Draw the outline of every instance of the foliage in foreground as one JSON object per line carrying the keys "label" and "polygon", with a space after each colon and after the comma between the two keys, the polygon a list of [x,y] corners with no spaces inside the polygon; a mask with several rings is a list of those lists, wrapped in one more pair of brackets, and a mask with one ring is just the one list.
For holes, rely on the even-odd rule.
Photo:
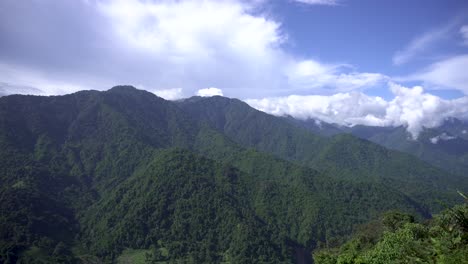
{"label": "foliage in foreground", "polygon": [[451,208],[436,216],[429,222],[417,224],[412,216],[397,212],[386,213],[381,220],[368,224],[349,241],[339,248],[322,249],[315,252],[313,256],[316,264],[347,263],[444,263],[451,264],[468,263],[468,203]]}

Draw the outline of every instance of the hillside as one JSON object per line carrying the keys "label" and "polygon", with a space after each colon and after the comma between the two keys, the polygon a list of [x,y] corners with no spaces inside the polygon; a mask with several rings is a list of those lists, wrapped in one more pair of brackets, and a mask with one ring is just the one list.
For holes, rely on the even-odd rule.
{"label": "hillside", "polygon": [[466,134],[462,132],[467,130],[467,125],[460,121],[455,120],[448,120],[438,128],[425,129],[416,140],[412,139],[404,127],[390,128],[384,128],[360,126],[353,127],[350,131],[353,135],[369,140],[388,148],[398,150],[417,156],[417,157],[449,172],[464,175],[468,172],[468,142]]}
{"label": "hillside", "polygon": [[351,134],[356,137],[368,140],[389,149],[400,151],[413,155],[422,160],[451,174],[466,175],[468,172],[468,123],[455,118],[448,118],[439,127],[431,128],[426,128],[414,139],[404,126],[394,127],[385,127],[358,125],[351,127],[340,126],[336,124],[330,124],[312,119],[304,120],[294,119],[292,116],[282,117],[290,123],[320,135],[328,137],[341,134]]}
{"label": "hillside", "polygon": [[[252,147],[259,151],[271,153],[279,157],[326,173],[332,177],[360,182],[365,181],[377,182],[384,185],[393,187],[420,202],[426,198],[430,198],[423,202],[427,207],[441,209],[440,204],[435,200],[450,197],[451,201],[460,200],[455,193],[455,187],[464,189],[468,187],[464,176],[454,175],[440,169],[435,168],[411,155],[387,149],[374,143],[351,136],[339,134],[329,137],[324,137],[311,133],[305,128],[282,118],[275,117],[254,109],[239,100],[214,96],[208,98],[194,97],[177,103],[187,112],[195,118],[203,120],[235,142],[245,147]],[[435,189],[445,195],[431,194],[426,192],[431,189]]]}

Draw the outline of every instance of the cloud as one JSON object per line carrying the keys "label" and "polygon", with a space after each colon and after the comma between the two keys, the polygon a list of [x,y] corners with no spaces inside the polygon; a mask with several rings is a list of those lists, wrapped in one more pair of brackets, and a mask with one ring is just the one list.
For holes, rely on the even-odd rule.
{"label": "cloud", "polygon": [[280,46],[286,37],[280,32],[280,24],[260,13],[252,14],[258,6],[247,1],[160,1],[156,2],[131,0],[127,1],[116,1],[100,2],[98,6],[101,13],[109,19],[112,32],[118,40],[131,50],[135,50],[148,57],[156,72],[155,82],[161,86],[176,86],[195,92],[198,88],[211,84],[234,91],[239,88],[260,88],[266,83],[280,83],[279,79],[268,80],[268,76],[281,76],[281,70],[277,67],[283,59],[283,53]]}
{"label": "cloud", "polygon": [[433,89],[455,89],[459,90],[468,95],[468,76],[467,72],[468,66],[468,54],[465,54],[449,58],[435,63],[426,68],[419,72],[406,77],[400,78],[400,80],[413,81],[424,81],[427,85],[431,85]]}
{"label": "cloud", "polygon": [[376,73],[362,73],[354,71],[345,71],[350,67],[347,65],[330,65],[322,64],[316,61],[310,60],[306,60],[302,61],[297,61],[293,62],[287,71],[287,75],[289,79],[289,83],[298,90],[315,90],[316,92],[322,90],[330,89],[334,92],[352,91],[366,88],[373,87],[382,82],[388,80],[388,77],[382,74]]}
{"label": "cloud", "polygon": [[158,53],[169,51],[172,56],[193,56],[202,57],[212,55],[216,52],[215,47],[220,44],[230,44],[231,51],[237,53],[241,51],[260,57],[264,52],[268,52],[268,47],[281,42],[282,36],[278,33],[279,24],[262,16],[255,16],[248,13],[255,7],[242,2],[232,1],[164,1],[156,2],[132,0],[117,0],[115,1],[100,2],[98,6],[101,11],[111,19],[113,28],[123,40],[135,47]]}
{"label": "cloud", "polygon": [[463,44],[467,46],[468,46],[468,25],[463,25],[460,29],[460,31],[459,31],[463,39]]}
{"label": "cloud", "polygon": [[339,0],[291,0],[293,1],[305,4],[314,5],[338,5]]}
{"label": "cloud", "polygon": [[[379,74],[353,71],[339,63],[325,63],[307,58],[298,58],[283,48],[289,39],[282,29],[282,24],[269,14],[262,11],[262,1],[227,0],[181,1],[164,0],[158,1],[126,0],[60,1],[45,0],[25,3],[21,1],[0,1],[0,33],[2,37],[0,44],[0,63],[16,70],[10,72],[9,76],[0,72],[0,81],[18,86],[31,86],[50,94],[60,94],[74,91],[80,88],[102,90],[118,84],[136,84],[156,90],[164,90],[168,87],[180,87],[187,94],[195,94],[200,87],[223,87],[223,92],[232,97],[256,97],[308,92],[329,94],[338,91],[362,90],[375,84],[383,77]],[[321,74],[300,70],[313,64]]]}
{"label": "cloud", "polygon": [[[73,76],[69,75],[65,78],[56,78],[53,74],[36,70],[31,70],[27,68],[3,64],[0,61],[0,84],[3,95],[12,94],[23,94],[46,95],[61,95],[76,92],[82,90],[89,90],[99,85],[92,80],[88,80],[85,76],[78,74]],[[111,87],[110,84],[102,87],[106,88]]]}
{"label": "cloud", "polygon": [[456,138],[455,136],[451,136],[444,132],[440,135],[430,138],[430,142],[433,144],[437,144],[440,140],[446,141],[451,140]]}
{"label": "cloud", "polygon": [[0,97],[3,96],[13,94],[43,94],[43,91],[37,89],[33,87],[25,86],[18,86],[3,82],[0,82]]}
{"label": "cloud", "polygon": [[442,27],[437,28],[418,36],[412,40],[407,46],[402,49],[397,51],[392,58],[393,64],[397,65],[401,65],[406,63],[418,56],[429,50],[436,44],[447,36],[449,32],[453,30],[456,24],[455,20]]}
{"label": "cloud", "polygon": [[155,90],[151,91],[158,96],[163,98],[167,100],[175,100],[180,99],[184,97],[182,90],[182,88],[174,88],[172,89]]}
{"label": "cloud", "polygon": [[394,100],[387,101],[379,97],[368,96],[360,92],[339,93],[330,96],[310,95],[301,96],[297,95],[245,100],[249,105],[262,111],[278,116],[289,115],[299,119],[317,119],[325,122],[348,126],[358,125],[381,126],[406,126],[413,138],[417,138],[424,127],[431,128],[441,125],[446,118],[453,117],[465,120],[468,119],[468,97],[451,100],[446,100],[424,92],[423,88],[419,86],[407,88],[389,81],[389,87],[395,96]]}
{"label": "cloud", "polygon": [[207,88],[198,90],[197,95],[200,96],[204,97],[217,96],[223,96],[223,93],[221,89],[212,87],[211,88]]}

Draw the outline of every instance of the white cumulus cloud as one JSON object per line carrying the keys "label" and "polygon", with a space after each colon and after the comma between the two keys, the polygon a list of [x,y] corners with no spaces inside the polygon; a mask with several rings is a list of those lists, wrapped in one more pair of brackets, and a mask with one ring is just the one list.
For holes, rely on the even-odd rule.
{"label": "white cumulus cloud", "polygon": [[[132,0],[118,0],[99,3],[99,9],[110,18],[115,33],[124,43],[147,54],[164,66],[164,75],[171,80],[189,80],[200,86],[209,83],[224,87],[228,90],[245,91],[261,94],[278,92],[286,88],[291,91],[304,90],[313,90],[317,93],[359,89],[372,86],[384,78],[382,74],[372,73],[349,72],[349,67],[344,67],[340,64],[327,64],[311,59],[299,59],[284,51],[281,45],[289,39],[281,30],[281,23],[260,12],[254,12],[261,1],[215,1],[211,0],[199,1],[162,1],[156,2]],[[302,2],[312,4],[336,4],[331,0],[302,0]],[[187,87],[186,82],[180,86]]]}
{"label": "white cumulus cloud", "polygon": [[[22,25],[22,27],[0,27],[3,40],[8,40],[9,46],[0,50],[0,56],[17,59],[2,62],[9,67],[24,70],[15,72],[13,78],[0,71],[0,82],[9,83],[15,87],[33,86],[52,94],[58,94],[75,91],[79,87],[87,87],[98,90],[103,90],[118,84],[136,84],[156,90],[164,90],[168,87],[182,87],[186,94],[195,94],[200,87],[223,87],[224,92],[234,97],[259,97],[308,92],[330,94],[339,91],[361,90],[372,86],[382,78],[381,73],[361,72],[337,62],[326,62],[296,56],[283,47],[291,41],[280,21],[265,9],[265,0],[248,1],[244,0],[163,0],[157,1],[135,0],[95,0],[91,1],[34,1],[28,4],[17,1],[0,2],[0,8],[17,10],[17,13],[0,17],[0,25]],[[312,4],[333,4],[337,1],[324,0],[303,1]],[[46,82],[38,81],[28,72],[38,72]],[[25,32],[34,32],[42,28],[41,34],[25,34]]]}
{"label": "white cumulus cloud", "polygon": [[175,100],[180,99],[184,97],[183,93],[182,88],[175,88],[171,89],[169,89],[155,90],[151,91],[158,96],[163,98],[167,100]]}
{"label": "white cumulus cloud", "polygon": [[253,107],[265,112],[280,116],[289,115],[301,119],[317,119],[326,122],[349,126],[361,124],[372,126],[406,126],[413,138],[417,138],[424,127],[429,128],[440,126],[447,117],[454,117],[466,120],[468,116],[468,97],[451,100],[446,100],[424,92],[423,88],[419,86],[407,88],[389,81],[389,87],[396,97],[388,102],[380,97],[369,96],[359,92],[338,93],[330,96],[312,95],[301,96],[297,95],[259,99],[249,99],[245,101]]}
{"label": "white cumulus cloud", "polygon": [[198,90],[197,95],[200,96],[204,97],[217,96],[223,96],[223,94],[222,90],[218,88],[210,87],[211,88],[206,88]]}

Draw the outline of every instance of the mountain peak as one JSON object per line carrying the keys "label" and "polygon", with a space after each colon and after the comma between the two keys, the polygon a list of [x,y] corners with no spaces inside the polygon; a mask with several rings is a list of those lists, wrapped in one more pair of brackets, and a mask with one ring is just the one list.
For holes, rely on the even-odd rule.
{"label": "mountain peak", "polygon": [[181,100],[178,102],[185,103],[197,103],[202,102],[216,105],[221,106],[221,105],[226,106],[234,103],[240,105],[245,106],[249,108],[253,108],[243,101],[235,98],[231,98],[223,96],[216,95],[214,96],[205,97],[199,96],[193,96],[189,98]]}
{"label": "mountain peak", "polygon": [[166,101],[166,100],[149,91],[141,89],[139,89],[131,85],[117,85],[119,86],[115,86],[108,90],[103,93],[109,94],[123,96],[135,98],[142,98],[140,99],[147,98],[158,98],[160,102],[161,100]]}
{"label": "mountain peak", "polygon": [[142,91],[144,90],[140,90],[131,85],[117,85],[108,90],[108,92],[131,92]]}

